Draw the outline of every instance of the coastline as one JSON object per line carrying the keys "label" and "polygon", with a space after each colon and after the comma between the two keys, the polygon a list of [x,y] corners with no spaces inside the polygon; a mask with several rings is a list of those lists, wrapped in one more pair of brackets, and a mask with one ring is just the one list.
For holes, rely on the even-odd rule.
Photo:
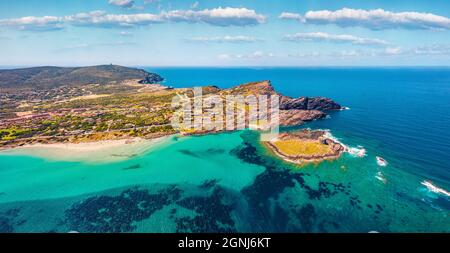
{"label": "coastline", "polygon": [[173,135],[165,136],[151,139],[135,138],[130,138],[115,140],[105,140],[92,142],[72,143],[60,143],[38,144],[28,144],[23,146],[0,150],[0,155],[23,155],[41,158],[51,161],[82,162],[94,164],[97,163],[106,163],[119,162],[142,154],[162,145],[168,141]]}

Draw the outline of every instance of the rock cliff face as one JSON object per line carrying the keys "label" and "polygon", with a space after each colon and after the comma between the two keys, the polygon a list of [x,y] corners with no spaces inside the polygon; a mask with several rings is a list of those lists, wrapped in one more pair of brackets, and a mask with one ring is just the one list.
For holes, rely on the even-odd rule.
{"label": "rock cliff face", "polygon": [[305,122],[324,118],[327,114],[323,111],[334,110],[338,110],[342,109],[341,105],[328,98],[320,97],[307,97],[293,98],[281,95],[282,94],[277,93],[271,84],[271,81],[265,81],[248,83],[221,91],[225,94],[254,95],[280,95],[280,125],[285,126],[290,126],[303,124]]}
{"label": "rock cliff face", "polygon": [[156,74],[150,73],[146,73],[146,75],[144,79],[138,82],[141,84],[156,84],[162,82],[164,79],[160,76]]}
{"label": "rock cliff face", "polygon": [[306,122],[318,119],[323,119],[326,115],[325,113],[317,110],[303,110],[291,109],[289,110],[280,110],[280,118],[279,116],[281,126],[289,126],[300,125]]}
{"label": "rock cliff face", "polygon": [[288,97],[282,96],[280,104],[280,110],[289,110],[293,109],[304,110],[318,110],[322,111],[333,110],[339,110],[343,108],[331,99],[322,97],[301,97],[296,99]]}

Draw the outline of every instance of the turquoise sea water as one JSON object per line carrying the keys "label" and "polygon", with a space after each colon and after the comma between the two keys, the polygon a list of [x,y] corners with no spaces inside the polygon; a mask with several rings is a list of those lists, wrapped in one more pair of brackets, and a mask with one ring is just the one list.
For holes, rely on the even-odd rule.
{"label": "turquoise sea water", "polygon": [[[147,68],[166,77],[166,85],[185,87],[215,85],[224,88],[250,81],[271,80],[277,91],[289,96],[328,96],[351,110],[330,113],[330,118],[310,123],[302,127],[331,129],[333,135],[351,147],[363,146],[368,156],[360,158],[346,154],[338,160],[300,168],[280,161],[265,151],[258,142],[258,134],[249,131],[183,138],[172,138],[163,145],[145,154],[120,162],[105,164],[91,164],[71,162],[56,162],[33,157],[0,155],[0,231],[5,232],[141,232],[224,232],[228,231],[251,232],[421,232],[450,231],[450,198],[430,191],[420,183],[427,179],[443,189],[450,190],[450,138],[447,134],[450,123],[450,68],[356,68]],[[389,162],[388,167],[378,167],[375,156],[381,156]],[[381,174],[387,181],[376,179]]]}

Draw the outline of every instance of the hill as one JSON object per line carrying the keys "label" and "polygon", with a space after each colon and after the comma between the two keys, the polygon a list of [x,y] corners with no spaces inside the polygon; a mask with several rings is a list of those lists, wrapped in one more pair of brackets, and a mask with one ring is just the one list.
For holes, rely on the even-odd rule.
{"label": "hill", "polygon": [[141,69],[131,68],[114,65],[99,65],[101,66],[81,67],[54,67],[50,66],[46,67],[39,67],[16,69],[0,70],[0,88],[53,88],[65,85],[66,86],[76,86],[90,84],[105,84],[113,82],[119,82],[132,79],[139,79],[141,83],[147,84],[160,82],[164,79],[156,74],[147,72]]}

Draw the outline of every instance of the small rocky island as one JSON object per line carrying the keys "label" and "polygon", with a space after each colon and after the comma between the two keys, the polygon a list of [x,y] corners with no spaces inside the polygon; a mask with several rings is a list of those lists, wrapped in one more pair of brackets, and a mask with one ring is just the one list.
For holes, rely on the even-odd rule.
{"label": "small rocky island", "polygon": [[272,141],[263,142],[267,148],[273,152],[277,156],[288,162],[303,165],[309,163],[335,159],[339,158],[341,154],[345,151],[345,147],[331,138],[327,137],[326,131],[320,130],[313,130],[306,129],[287,133],[281,133],[277,139]]}

